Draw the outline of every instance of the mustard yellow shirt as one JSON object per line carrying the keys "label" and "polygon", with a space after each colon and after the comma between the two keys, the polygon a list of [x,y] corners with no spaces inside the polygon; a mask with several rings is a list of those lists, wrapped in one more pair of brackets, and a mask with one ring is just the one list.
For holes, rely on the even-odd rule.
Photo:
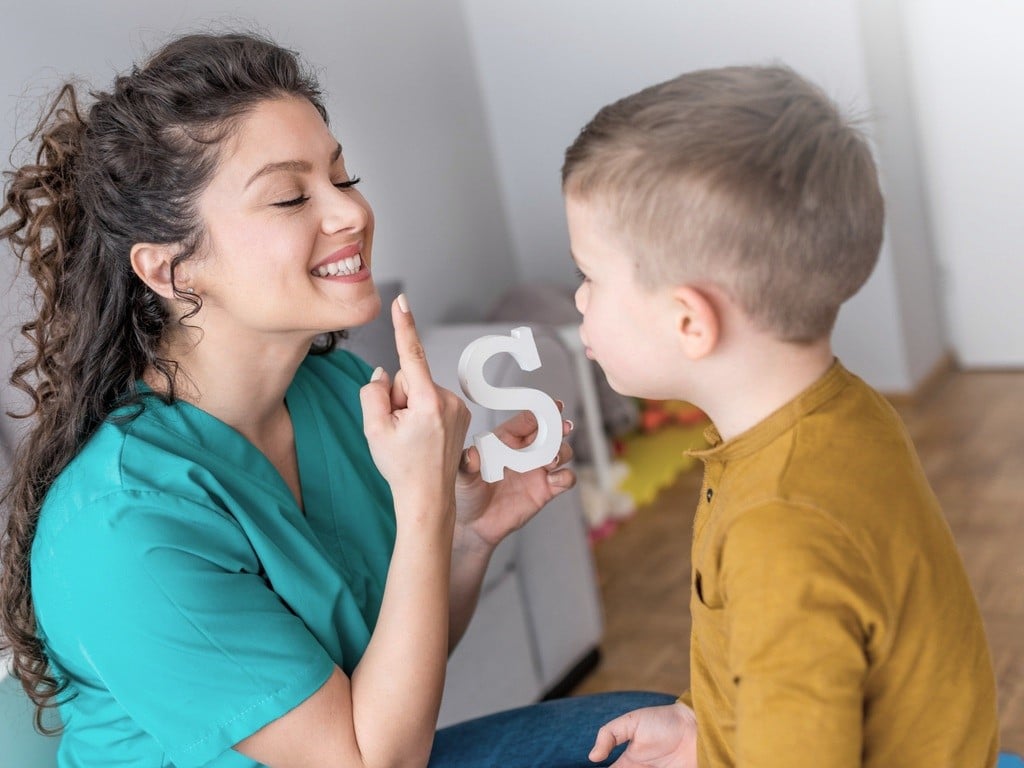
{"label": "mustard yellow shirt", "polygon": [[898,415],[882,397],[836,362],[819,381],[758,425],[726,443],[709,429],[710,449],[692,452],[705,463],[705,477],[694,525],[692,589],[691,695],[698,722],[698,755],[701,768],[732,766],[766,768],[983,768],[996,765],[998,730],[994,674],[978,608],[950,531]]}

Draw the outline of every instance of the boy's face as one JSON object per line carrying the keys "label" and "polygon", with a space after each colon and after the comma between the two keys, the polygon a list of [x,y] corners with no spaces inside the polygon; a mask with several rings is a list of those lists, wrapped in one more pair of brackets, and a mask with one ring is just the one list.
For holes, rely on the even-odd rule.
{"label": "boy's face", "polygon": [[652,399],[670,399],[678,397],[679,369],[678,342],[673,329],[672,295],[669,289],[647,289],[639,284],[635,266],[637,255],[628,250],[599,203],[581,200],[571,194],[566,197],[566,210],[571,253],[583,281],[575,293],[576,307],[582,315],[580,334],[588,356],[600,364],[612,388],[621,394]]}

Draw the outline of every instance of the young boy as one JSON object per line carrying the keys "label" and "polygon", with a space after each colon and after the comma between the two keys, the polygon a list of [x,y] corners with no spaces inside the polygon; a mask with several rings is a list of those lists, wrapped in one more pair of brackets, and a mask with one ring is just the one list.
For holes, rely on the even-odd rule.
{"label": "young boy", "polygon": [[979,768],[995,765],[998,737],[994,677],[980,615],[949,529],[899,418],[886,401],[834,359],[829,337],[840,306],[864,284],[876,263],[883,233],[883,203],[870,148],[823,94],[788,68],[734,68],[694,72],[639,92],[602,109],[567,150],[563,180],[572,253],[584,279],[576,295],[583,342],[616,391],[644,398],[688,400],[712,418],[709,449],[696,452],[706,465],[692,543],[691,690],[672,705],[635,711],[601,728],[590,758],[601,761],[615,744],[632,741],[617,766]]}

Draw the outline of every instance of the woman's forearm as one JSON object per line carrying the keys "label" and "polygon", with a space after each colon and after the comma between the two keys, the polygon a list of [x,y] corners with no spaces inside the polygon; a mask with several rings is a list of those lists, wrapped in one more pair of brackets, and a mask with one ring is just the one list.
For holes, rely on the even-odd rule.
{"label": "woman's forearm", "polygon": [[[447,510],[443,522],[429,519],[438,516],[436,510],[414,508],[401,511],[400,518],[414,521],[407,525],[400,524],[381,608],[373,636],[351,679],[353,729],[365,766],[426,765],[442,696],[449,641],[449,592],[454,511]],[[425,508],[424,502],[417,500],[412,503]]]}
{"label": "woman's forearm", "polygon": [[448,644],[448,597],[453,516],[446,501],[408,506],[396,504],[405,517],[400,523],[376,628],[364,654],[350,679],[337,667],[321,688],[299,705],[234,746],[237,750],[259,762],[277,768],[424,768],[429,758],[443,686]]}
{"label": "woman's forearm", "polygon": [[454,649],[463,636],[476,609],[484,577],[495,547],[488,545],[464,526],[456,524],[451,557],[451,573],[449,595],[449,653]]}

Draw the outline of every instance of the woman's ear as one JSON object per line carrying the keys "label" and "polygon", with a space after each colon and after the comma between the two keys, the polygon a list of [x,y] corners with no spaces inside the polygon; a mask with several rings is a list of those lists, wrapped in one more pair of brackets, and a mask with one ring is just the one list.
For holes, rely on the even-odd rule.
{"label": "woman's ear", "polygon": [[712,295],[692,285],[681,285],[674,290],[673,297],[676,308],[676,330],[684,353],[690,360],[698,360],[710,354],[718,346],[721,330],[721,315]]}
{"label": "woman's ear", "polygon": [[137,243],[132,248],[130,254],[130,260],[133,269],[140,279],[158,295],[171,300],[176,299],[172,282],[172,275],[171,264],[177,252],[176,246],[165,244]]}

